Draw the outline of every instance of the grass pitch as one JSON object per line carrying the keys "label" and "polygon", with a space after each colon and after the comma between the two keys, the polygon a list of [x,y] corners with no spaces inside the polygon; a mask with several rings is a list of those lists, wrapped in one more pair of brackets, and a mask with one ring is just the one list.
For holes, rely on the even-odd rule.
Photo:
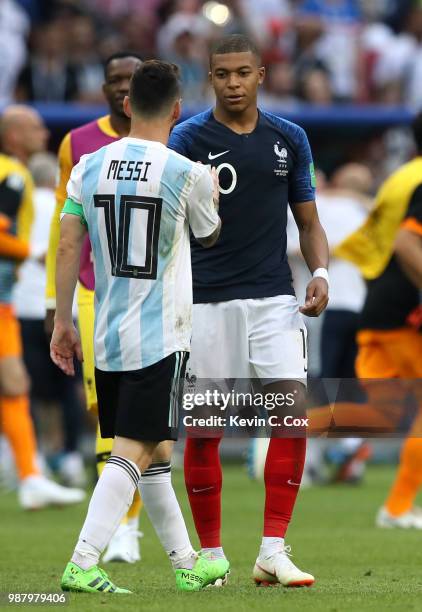
{"label": "grass pitch", "polygon": [[[105,568],[116,583],[134,591],[132,596],[70,594],[70,609],[82,612],[103,610],[120,612],[146,610],[153,612],[216,612],[256,610],[260,612],[272,611],[349,612],[397,610],[397,611],[422,610],[422,557],[421,534],[415,531],[374,529],[374,514],[384,499],[394,473],[391,468],[375,467],[370,469],[362,487],[319,487],[300,492],[294,518],[288,534],[296,563],[316,576],[317,581],[311,589],[256,588],[250,577],[260,540],[263,502],[263,484],[249,481],[242,467],[229,466],[225,468],[223,503],[223,526],[225,550],[232,564],[232,572],[228,586],[223,589],[210,589],[197,593],[180,593],[176,591],[171,568],[144,513],[140,525],[146,536],[141,540],[143,561],[133,566],[109,563]],[[52,509],[26,514],[18,508],[14,494],[0,492],[0,592],[58,592],[61,574],[72,550],[85,515],[86,505],[64,509]],[[195,546],[197,545],[180,471],[174,474],[174,481]],[[19,605],[19,609],[30,609],[35,607]]]}

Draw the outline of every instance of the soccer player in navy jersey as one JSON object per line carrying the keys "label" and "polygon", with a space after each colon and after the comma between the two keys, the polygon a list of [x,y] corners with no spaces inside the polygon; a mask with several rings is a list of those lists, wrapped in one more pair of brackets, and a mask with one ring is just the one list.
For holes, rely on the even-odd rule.
{"label": "soccer player in navy jersey", "polygon": [[[189,371],[198,379],[254,379],[260,381],[265,392],[296,391],[296,398],[304,397],[306,373],[306,329],[301,315],[319,316],[328,303],[328,248],[325,233],[319,222],[315,201],[315,178],[311,152],[305,131],[297,125],[257,108],[257,92],[265,74],[257,48],[246,36],[231,35],[215,43],[210,55],[210,80],[216,95],[215,107],[178,125],[171,134],[169,146],[189,158],[215,167],[220,180],[220,212],[222,228],[219,240],[211,249],[201,251],[192,241],[193,289],[194,293],[193,330]],[[278,582],[285,586],[309,586],[315,581],[313,576],[298,569],[290,560],[284,538],[291,517],[302,475],[306,445],[306,437],[285,437],[272,433],[265,467],[265,502],[263,540],[253,572],[256,583],[265,585]],[[220,438],[199,437],[188,436],[185,452],[185,482],[196,527],[203,551],[224,558],[221,542],[221,498],[222,476],[219,454]],[[289,204],[299,229],[301,249],[312,276],[307,288],[305,304],[299,308],[293,289],[291,274],[286,255],[286,225]],[[297,398],[295,410],[304,410],[304,404]],[[285,407],[279,416],[292,413]]]}

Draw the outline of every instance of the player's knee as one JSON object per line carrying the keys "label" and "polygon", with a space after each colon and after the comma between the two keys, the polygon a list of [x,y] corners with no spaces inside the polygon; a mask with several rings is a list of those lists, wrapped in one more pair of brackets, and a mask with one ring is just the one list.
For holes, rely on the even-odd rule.
{"label": "player's knee", "polygon": [[153,458],[154,452],[157,446],[157,442],[144,441],[140,441],[119,436],[115,436],[113,446],[112,455],[117,455],[131,461],[136,464],[141,473],[148,468]]}
{"label": "player's knee", "polygon": [[152,463],[156,463],[169,462],[171,459],[174,443],[171,441],[167,440],[158,444],[153,454],[152,459]]}
{"label": "player's knee", "polygon": [[1,377],[0,383],[1,393],[5,396],[13,397],[28,394],[30,390],[30,379],[23,362],[19,359],[14,359],[2,364]]}

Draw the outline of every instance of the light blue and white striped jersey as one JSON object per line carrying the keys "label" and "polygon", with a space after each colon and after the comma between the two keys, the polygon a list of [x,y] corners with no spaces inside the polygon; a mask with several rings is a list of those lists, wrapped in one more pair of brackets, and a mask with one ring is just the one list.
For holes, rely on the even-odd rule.
{"label": "light blue and white striped jersey", "polygon": [[146,367],[161,360],[175,351],[190,351],[192,300],[192,284],[189,233],[189,224],[196,238],[208,237],[218,226],[218,217],[213,204],[213,182],[208,170],[156,142],[126,137],[81,158],[73,170],[67,188],[69,199],[81,204],[87,224],[93,252],[95,279],[95,332],[94,339],[96,368],[106,371],[129,371]]}

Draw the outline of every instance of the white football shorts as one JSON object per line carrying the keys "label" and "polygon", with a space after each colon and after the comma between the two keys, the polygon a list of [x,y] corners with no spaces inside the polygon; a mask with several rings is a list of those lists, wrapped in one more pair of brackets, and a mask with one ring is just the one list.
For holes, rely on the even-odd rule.
{"label": "white football shorts", "polygon": [[307,360],[307,332],[296,297],[287,295],[254,299],[239,299],[217,303],[193,304],[193,326],[190,358],[187,367],[188,376],[196,376],[196,379],[259,379],[265,384],[282,380],[297,380],[306,384]]}

